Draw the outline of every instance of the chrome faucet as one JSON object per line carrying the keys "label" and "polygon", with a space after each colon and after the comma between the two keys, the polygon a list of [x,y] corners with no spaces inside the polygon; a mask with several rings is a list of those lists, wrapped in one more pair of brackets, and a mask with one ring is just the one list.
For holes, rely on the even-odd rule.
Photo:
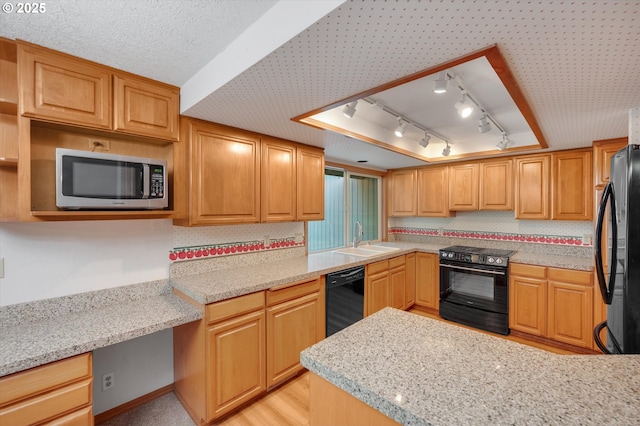
{"label": "chrome faucet", "polygon": [[363,234],[362,224],[358,221],[356,221],[354,226],[355,230],[355,232],[353,242],[353,248],[357,248],[359,244],[362,240]]}

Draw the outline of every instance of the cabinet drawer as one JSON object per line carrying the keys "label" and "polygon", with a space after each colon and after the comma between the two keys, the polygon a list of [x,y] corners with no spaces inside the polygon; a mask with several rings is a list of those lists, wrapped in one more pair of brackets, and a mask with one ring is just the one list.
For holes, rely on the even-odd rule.
{"label": "cabinet drawer", "polygon": [[520,276],[544,279],[546,278],[546,272],[547,268],[542,266],[528,265],[515,263],[511,263],[510,268],[510,274]]}
{"label": "cabinet drawer", "polygon": [[5,425],[25,425],[38,423],[57,416],[58,414],[67,412],[91,403],[92,392],[91,388],[92,378],[87,378],[77,383],[69,385],[41,395],[37,397],[27,399],[4,408],[0,409],[0,424]]}
{"label": "cabinet drawer", "polygon": [[389,260],[383,260],[377,262],[371,263],[366,266],[366,274],[371,275],[388,270],[389,266]]}
{"label": "cabinet drawer", "polygon": [[592,285],[592,272],[574,270],[566,269],[552,268],[548,268],[548,278],[549,280],[579,284],[590,286]]}
{"label": "cabinet drawer", "polygon": [[276,304],[302,296],[308,294],[319,291],[320,287],[320,277],[313,280],[302,282],[303,283],[288,285],[283,288],[276,288],[268,290],[266,293],[267,306],[272,306]]}
{"label": "cabinet drawer", "polygon": [[41,393],[51,389],[91,375],[91,354],[87,353],[10,375],[0,379],[0,407],[1,407],[29,396]]}
{"label": "cabinet drawer", "polygon": [[223,301],[210,304],[206,306],[206,317],[207,323],[212,323],[239,315],[261,309],[265,307],[265,291],[261,291]]}
{"label": "cabinet drawer", "polygon": [[391,269],[405,265],[405,256],[403,255],[401,256],[395,257],[388,260],[388,265],[389,269]]}
{"label": "cabinet drawer", "polygon": [[45,423],[44,426],[93,426],[94,422],[92,412],[92,408],[93,407],[89,406],[76,411],[64,416],[51,421]]}

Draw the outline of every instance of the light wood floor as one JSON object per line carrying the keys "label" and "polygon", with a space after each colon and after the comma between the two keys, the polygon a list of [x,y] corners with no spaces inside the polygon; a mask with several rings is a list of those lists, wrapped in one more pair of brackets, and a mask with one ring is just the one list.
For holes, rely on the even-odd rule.
{"label": "light wood floor", "polygon": [[305,372],[272,391],[245,408],[215,424],[226,426],[248,426],[267,425],[290,426],[305,426],[309,424],[309,373]]}

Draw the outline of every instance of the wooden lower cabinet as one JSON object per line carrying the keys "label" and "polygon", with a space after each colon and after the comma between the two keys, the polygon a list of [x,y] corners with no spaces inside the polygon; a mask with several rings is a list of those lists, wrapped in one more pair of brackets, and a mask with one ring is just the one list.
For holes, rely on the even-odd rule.
{"label": "wooden lower cabinet", "polygon": [[207,362],[210,368],[207,383],[207,410],[213,418],[219,417],[262,393],[266,390],[266,373],[265,356],[266,352],[265,331],[265,312],[261,310],[218,323],[207,330]]}
{"label": "wooden lower cabinet", "polygon": [[554,340],[582,347],[589,348],[593,347],[593,274],[588,272],[578,271],[572,271],[552,268],[548,268],[549,277],[548,286],[548,337]]}
{"label": "wooden lower cabinet", "polygon": [[[203,310],[205,316],[201,321],[185,324],[174,328],[174,392],[196,424],[209,424],[302,370],[298,359],[302,350],[325,337],[325,309],[323,279],[317,278],[283,288],[258,292],[206,305],[191,302]],[[175,291],[178,295],[189,300],[187,296]]]}
{"label": "wooden lower cabinet", "polygon": [[546,267],[529,265],[515,264],[511,263],[509,298],[509,327],[511,329],[542,337],[546,336],[547,314],[547,292]]}
{"label": "wooden lower cabinet", "polygon": [[437,254],[425,253],[416,253],[415,277],[416,281],[415,288],[416,288],[415,305],[436,310],[439,310],[439,259]]}
{"label": "wooden lower cabinet", "polygon": [[594,319],[593,273],[590,272],[512,263],[510,267],[510,305],[509,312],[511,329],[579,347],[590,349],[595,348],[592,335]]}
{"label": "wooden lower cabinet", "polygon": [[[269,306],[266,311],[267,329],[267,387],[270,388],[303,370],[300,360],[300,352],[306,348],[322,340],[326,336],[325,325],[325,309],[324,294],[320,278],[303,284],[279,290],[267,292],[268,305],[270,299],[286,301]],[[299,293],[309,293],[299,297]]]}
{"label": "wooden lower cabinet", "polygon": [[48,364],[0,378],[0,424],[13,426],[42,424],[61,425],[93,425],[92,404],[92,374],[91,352]]}
{"label": "wooden lower cabinet", "polygon": [[407,284],[406,257],[404,255],[368,264],[366,268],[365,301],[365,316],[370,315],[388,306],[404,310],[410,306],[407,302]]}
{"label": "wooden lower cabinet", "polygon": [[405,309],[409,309],[415,304],[416,284],[416,253],[411,253],[406,255],[405,260],[406,281],[405,282]]}

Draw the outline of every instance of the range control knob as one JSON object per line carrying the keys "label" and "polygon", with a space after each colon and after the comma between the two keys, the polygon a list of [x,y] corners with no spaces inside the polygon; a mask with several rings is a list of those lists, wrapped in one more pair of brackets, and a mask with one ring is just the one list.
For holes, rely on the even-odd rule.
{"label": "range control knob", "polygon": [[490,264],[495,262],[496,260],[492,257],[488,257],[487,259],[487,263],[491,263]]}
{"label": "range control knob", "polygon": [[495,262],[497,263],[495,264],[501,264],[503,263],[503,259],[501,258],[496,258]]}
{"label": "range control knob", "polygon": [[454,257],[454,253],[453,252],[449,252],[448,254],[448,258],[452,258]]}

